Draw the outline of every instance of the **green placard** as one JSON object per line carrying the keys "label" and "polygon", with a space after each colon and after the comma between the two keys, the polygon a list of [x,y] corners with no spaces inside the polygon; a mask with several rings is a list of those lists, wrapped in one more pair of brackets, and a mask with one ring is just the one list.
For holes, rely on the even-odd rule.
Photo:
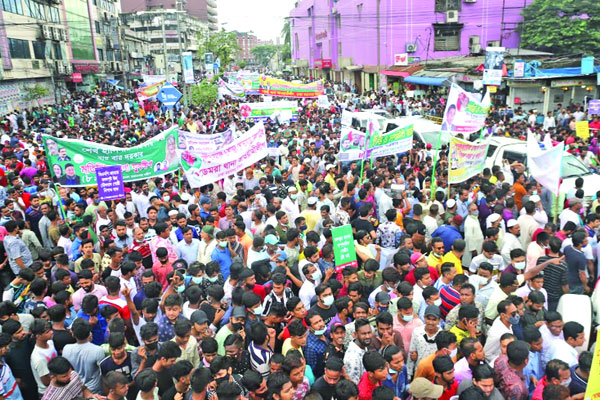
{"label": "green placard", "polygon": [[356,267],[358,266],[353,234],[351,225],[345,225],[343,226],[332,228],[333,249],[334,253],[335,267],[336,272],[339,272],[349,266]]}

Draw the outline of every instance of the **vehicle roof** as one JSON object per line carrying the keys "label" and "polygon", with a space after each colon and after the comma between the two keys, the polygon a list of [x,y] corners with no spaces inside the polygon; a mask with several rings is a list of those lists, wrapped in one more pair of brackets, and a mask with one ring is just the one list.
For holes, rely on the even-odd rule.
{"label": "vehicle roof", "polygon": [[441,125],[437,124],[429,119],[419,116],[412,116],[408,117],[401,117],[396,119],[397,121],[401,121],[403,125],[408,125],[413,124],[414,130],[417,132],[439,132],[441,129]]}

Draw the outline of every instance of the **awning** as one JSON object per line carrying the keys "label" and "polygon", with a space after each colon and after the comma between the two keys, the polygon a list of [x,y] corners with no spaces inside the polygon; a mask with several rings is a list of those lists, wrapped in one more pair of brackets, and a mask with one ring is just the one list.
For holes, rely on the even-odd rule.
{"label": "awning", "polygon": [[416,84],[434,86],[440,86],[449,78],[445,77],[441,77],[421,76],[409,76],[404,79],[405,82]]}
{"label": "awning", "polygon": [[345,67],[346,70],[353,71],[357,71],[362,70],[362,66],[354,65],[349,65]]}
{"label": "awning", "polygon": [[383,70],[382,69],[381,74],[388,76],[404,77],[405,78],[410,76],[410,73],[405,71],[397,71],[387,70]]}

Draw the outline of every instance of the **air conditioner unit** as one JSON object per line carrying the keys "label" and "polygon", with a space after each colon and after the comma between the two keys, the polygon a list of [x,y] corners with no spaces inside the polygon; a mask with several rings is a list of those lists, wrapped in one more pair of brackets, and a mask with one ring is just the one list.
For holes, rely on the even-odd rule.
{"label": "air conditioner unit", "polygon": [[473,54],[477,54],[481,53],[481,45],[479,44],[471,44],[470,47],[470,53]]}
{"label": "air conditioner unit", "polygon": [[466,0],[463,2],[468,3],[476,3],[477,0]]}
{"label": "air conditioner unit", "polygon": [[66,31],[65,29],[61,29],[60,32],[61,35],[60,40],[63,41],[67,41],[67,36]]}
{"label": "air conditioner unit", "polygon": [[73,70],[72,64],[70,63],[66,63],[64,64],[65,66],[65,72],[68,74],[72,74]]}
{"label": "air conditioner unit", "polygon": [[61,40],[61,28],[57,27],[54,27],[52,28],[53,32],[53,36],[54,40],[59,41]]}
{"label": "air conditioner unit", "polygon": [[42,28],[43,39],[48,40],[52,40],[53,38],[53,34],[51,26],[43,25]]}
{"label": "air conditioner unit", "polygon": [[454,23],[458,22],[458,11],[454,10],[450,10],[452,11],[446,11],[446,23]]}
{"label": "air conditioner unit", "polygon": [[56,70],[58,74],[65,74],[65,67],[62,61],[57,61],[56,64]]}
{"label": "air conditioner unit", "polygon": [[407,43],[405,47],[407,53],[415,53],[417,50],[417,44],[415,43]]}
{"label": "air conditioner unit", "polygon": [[469,45],[471,46],[476,44],[480,44],[480,37],[478,36],[470,36],[469,39]]}
{"label": "air conditioner unit", "polygon": [[331,9],[331,13],[333,14],[337,14],[338,13],[338,9],[334,7],[334,8]]}
{"label": "air conditioner unit", "polygon": [[500,41],[489,41],[488,43],[488,47],[500,47]]}

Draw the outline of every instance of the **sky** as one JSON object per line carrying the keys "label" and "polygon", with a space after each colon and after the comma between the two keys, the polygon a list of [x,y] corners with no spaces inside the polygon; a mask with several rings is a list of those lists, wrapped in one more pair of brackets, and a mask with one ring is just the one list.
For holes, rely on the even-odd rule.
{"label": "sky", "polygon": [[244,32],[252,31],[259,39],[264,40],[272,39],[274,43],[283,28],[284,20],[293,8],[296,0],[217,0],[219,25],[230,32],[234,30]]}

